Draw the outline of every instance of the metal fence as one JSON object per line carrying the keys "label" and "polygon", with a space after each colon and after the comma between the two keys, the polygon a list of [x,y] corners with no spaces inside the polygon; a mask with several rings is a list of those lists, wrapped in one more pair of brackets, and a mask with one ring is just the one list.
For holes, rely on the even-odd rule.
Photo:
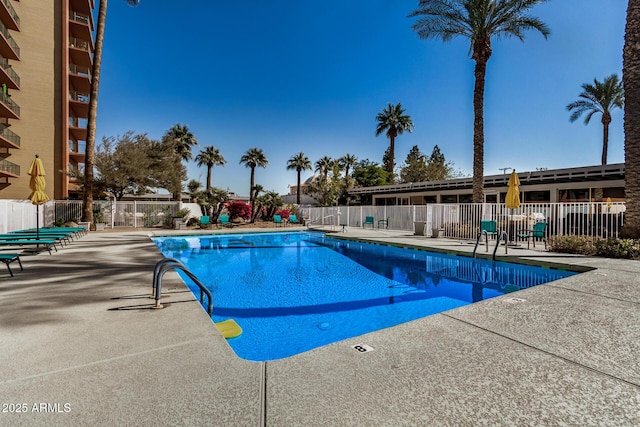
{"label": "metal fence", "polygon": [[374,228],[387,225],[379,220],[388,220],[388,229],[416,232],[418,226],[424,228],[425,234],[429,236],[436,232],[441,236],[462,239],[476,239],[481,220],[495,220],[498,230],[505,230],[511,236],[520,230],[531,229],[536,222],[546,221],[548,225],[546,232],[548,236],[557,235],[577,235],[606,238],[617,237],[624,222],[625,207],[623,202],[601,203],[524,203],[517,209],[507,209],[504,204],[438,204],[403,206],[395,206],[311,207],[302,209],[303,217],[312,224],[338,226],[362,227],[367,216],[374,216]]}

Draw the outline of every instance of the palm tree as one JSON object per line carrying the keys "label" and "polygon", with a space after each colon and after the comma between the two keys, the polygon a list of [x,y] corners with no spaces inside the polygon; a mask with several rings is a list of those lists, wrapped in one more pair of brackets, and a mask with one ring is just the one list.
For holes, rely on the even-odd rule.
{"label": "palm tree", "polygon": [[254,196],[255,168],[259,166],[265,169],[268,164],[268,160],[266,156],[262,150],[256,147],[253,147],[246,151],[240,159],[240,163],[251,169],[250,180],[250,203],[252,208],[252,212],[254,212],[254,206],[255,198]]}
{"label": "palm tree", "polygon": [[625,92],[624,124],[625,144],[625,210],[623,233],[625,237],[640,239],[640,51],[640,0],[629,0],[628,4],[625,34],[625,43],[623,51],[623,81]]}
{"label": "palm tree", "polygon": [[[90,87],[89,103],[87,127],[87,137],[85,147],[85,159],[83,193],[82,221],[93,223],[93,203],[94,181],[95,151],[95,144],[97,117],[98,97],[102,53],[103,47],[107,8],[107,0],[99,0],[98,17],[96,27],[96,36]],[[137,6],[140,0],[125,0],[130,6]]]}
{"label": "palm tree", "polygon": [[457,36],[463,36],[469,38],[471,58],[475,61],[475,82],[473,100],[474,105],[473,170],[473,203],[483,202],[484,166],[484,94],[486,66],[492,53],[491,37],[516,37],[522,41],[524,40],[524,30],[537,29],[546,39],[550,33],[545,23],[526,13],[534,6],[548,0],[420,0],[418,9],[411,13],[408,17],[419,17],[412,26],[421,39],[442,39],[445,43]]}
{"label": "palm tree", "polygon": [[198,167],[207,165],[207,169],[206,188],[211,188],[211,181],[212,169],[214,165],[223,166],[226,164],[226,161],[218,149],[213,146],[206,146],[195,158]]}
{"label": "palm tree", "polygon": [[312,166],[309,157],[305,156],[303,152],[300,152],[289,159],[287,163],[287,170],[296,170],[297,174],[297,195],[296,202],[299,206],[301,203],[301,172],[304,170],[312,170]]}
{"label": "palm tree", "polygon": [[198,143],[194,135],[189,130],[187,125],[177,124],[170,128],[164,136],[165,139],[175,144],[175,152],[180,156],[181,160],[188,161],[193,158],[192,147],[198,145]]}
{"label": "palm tree", "polygon": [[321,174],[325,179],[325,181],[328,177],[328,172],[332,169],[334,162],[331,158],[327,156],[324,156],[317,161],[316,160],[315,167],[315,171]]}
{"label": "palm tree", "polygon": [[383,108],[381,112],[376,117],[376,121],[378,122],[376,130],[376,137],[386,131],[386,136],[390,139],[390,144],[389,148],[390,152],[389,173],[393,174],[394,166],[395,138],[404,133],[404,131],[411,133],[414,126],[410,116],[404,114],[405,110],[402,108],[401,103],[396,104],[395,106],[389,103],[387,108]]}
{"label": "palm tree", "polygon": [[580,99],[568,105],[566,109],[571,112],[570,121],[575,122],[583,113],[587,113],[584,121],[585,125],[589,124],[591,119],[594,114],[598,113],[602,114],[601,122],[603,126],[602,165],[607,165],[607,160],[609,125],[612,120],[611,115],[611,111],[617,107],[622,109],[624,104],[624,95],[623,86],[616,73],[610,76],[605,78],[603,83],[594,78],[594,84],[582,84],[583,92],[579,95]]}
{"label": "palm tree", "polygon": [[351,169],[357,165],[358,160],[356,156],[348,153],[338,160],[340,161],[340,162],[345,171],[345,180],[349,177],[349,173]]}

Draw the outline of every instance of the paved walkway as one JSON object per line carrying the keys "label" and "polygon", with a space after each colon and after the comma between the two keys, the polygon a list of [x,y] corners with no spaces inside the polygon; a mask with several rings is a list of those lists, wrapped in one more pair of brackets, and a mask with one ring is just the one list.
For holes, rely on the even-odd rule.
{"label": "paved walkway", "polygon": [[[595,270],[516,293],[524,302],[510,303],[514,293],[333,344],[279,361],[256,363],[237,358],[175,273],[165,275],[167,309],[152,311],[149,297],[154,264],[163,258],[144,231],[93,232],[53,255],[23,256],[24,270],[12,278],[0,270],[0,405],[0,426],[89,425],[326,426],[450,426],[503,425],[640,426],[640,262],[551,254],[540,250],[510,249],[507,256],[587,266]],[[444,239],[430,239],[393,231],[349,229],[343,236],[433,247],[448,251],[472,252],[473,245]],[[367,344],[376,350],[362,354],[353,350],[353,344]]]}

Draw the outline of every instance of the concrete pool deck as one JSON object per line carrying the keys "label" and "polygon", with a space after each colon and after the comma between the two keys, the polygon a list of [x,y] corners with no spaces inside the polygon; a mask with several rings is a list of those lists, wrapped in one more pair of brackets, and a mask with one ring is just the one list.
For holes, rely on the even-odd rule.
{"label": "concrete pool deck", "polygon": [[[556,262],[595,268],[589,272],[339,342],[275,362],[251,362],[238,359],[174,271],[166,274],[163,282],[165,310],[152,310],[149,296],[154,264],[163,257],[149,238],[150,231],[92,232],[52,255],[23,256],[24,272],[14,263],[15,277],[10,278],[6,269],[0,270],[0,367],[0,425],[203,425],[226,426],[378,426],[575,425],[640,426],[640,262],[547,253],[539,244],[536,250],[510,248],[508,256],[544,262]],[[446,251],[471,252],[474,247],[466,242],[413,236],[404,231],[350,229],[342,236],[437,248]],[[351,346],[364,343],[375,350],[361,354]]]}

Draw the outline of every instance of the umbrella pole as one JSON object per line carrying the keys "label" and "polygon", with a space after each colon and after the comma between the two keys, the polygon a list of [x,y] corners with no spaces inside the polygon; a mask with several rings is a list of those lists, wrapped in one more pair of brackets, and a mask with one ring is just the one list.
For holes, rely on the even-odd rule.
{"label": "umbrella pole", "polygon": [[[39,240],[40,240],[39,231],[39,205],[36,205],[36,239]],[[39,244],[37,244],[37,248],[39,249]]]}

